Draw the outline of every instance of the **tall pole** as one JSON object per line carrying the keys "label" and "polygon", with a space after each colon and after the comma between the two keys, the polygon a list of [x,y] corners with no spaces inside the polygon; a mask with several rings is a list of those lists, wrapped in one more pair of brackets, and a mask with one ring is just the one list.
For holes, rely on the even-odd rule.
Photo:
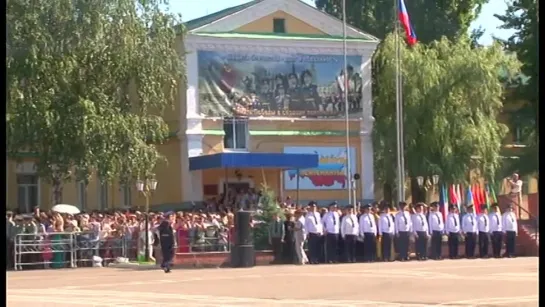
{"label": "tall pole", "polygon": [[149,187],[147,187],[147,182],[144,193],[145,193],[146,204],[145,233],[145,262],[149,262],[150,260],[149,253],[150,255],[149,246],[149,196],[149,190],[148,192]]}
{"label": "tall pole", "polygon": [[347,51],[347,33],[346,10],[346,0],[342,0],[343,20],[343,56],[344,76],[343,74],[344,91],[343,95],[345,108],[345,118],[346,140],[346,166],[347,180],[346,184],[348,188],[347,190],[348,198],[348,203],[355,206],[355,200],[356,199],[352,200],[352,179],[350,141],[349,113],[348,92],[348,88],[349,82],[348,78]]}
{"label": "tall pole", "polygon": [[399,4],[398,0],[394,0],[395,13],[394,14],[394,37],[396,54],[395,57],[395,62],[396,70],[395,68],[396,96],[396,116],[397,156],[396,154],[397,162],[397,187],[398,201],[405,201],[405,192],[404,185],[405,181],[404,162],[404,150],[403,127],[403,116],[402,95],[401,50],[400,46],[401,40],[399,37],[399,23],[397,17],[399,10]]}

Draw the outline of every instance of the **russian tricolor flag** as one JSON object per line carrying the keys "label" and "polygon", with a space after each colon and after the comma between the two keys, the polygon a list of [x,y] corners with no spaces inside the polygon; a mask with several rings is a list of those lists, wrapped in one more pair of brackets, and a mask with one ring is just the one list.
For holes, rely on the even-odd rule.
{"label": "russian tricolor flag", "polygon": [[405,4],[403,0],[398,0],[398,8],[399,12],[398,13],[400,21],[405,31],[407,37],[407,41],[410,46],[416,44],[417,40],[416,35],[412,26],[410,22],[410,20]]}

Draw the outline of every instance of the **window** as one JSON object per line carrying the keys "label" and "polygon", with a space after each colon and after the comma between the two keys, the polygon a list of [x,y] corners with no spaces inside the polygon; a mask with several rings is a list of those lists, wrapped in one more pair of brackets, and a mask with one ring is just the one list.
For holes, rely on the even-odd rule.
{"label": "window", "polygon": [[130,185],[128,184],[122,184],[120,190],[121,188],[121,203],[123,207],[129,208],[132,206],[131,189]]}
{"label": "window", "polygon": [[31,212],[35,206],[38,206],[38,176],[34,174],[17,174],[16,183],[17,181],[17,189],[18,193],[17,198],[19,210],[22,212]]}
{"label": "window", "polygon": [[108,186],[107,182],[100,180],[99,181],[98,187],[99,191],[99,198],[98,196],[99,202],[99,206],[100,210],[106,210],[108,207]]}
{"label": "window", "polygon": [[281,18],[274,18],[273,21],[273,32],[276,33],[286,33],[285,26],[285,19]]}
{"label": "window", "polygon": [[77,194],[78,204],[81,210],[86,210],[87,198],[87,187],[85,182],[83,181],[79,181],[76,183],[77,189]]}
{"label": "window", "polygon": [[224,141],[224,149],[239,150],[243,150],[247,149],[248,137],[248,118],[224,118],[224,134],[225,132]]}

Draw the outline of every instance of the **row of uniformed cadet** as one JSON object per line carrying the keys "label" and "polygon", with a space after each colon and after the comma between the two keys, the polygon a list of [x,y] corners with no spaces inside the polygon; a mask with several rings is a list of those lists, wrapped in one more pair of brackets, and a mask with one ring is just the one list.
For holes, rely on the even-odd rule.
{"label": "row of uniformed cadet", "polygon": [[330,206],[328,212],[321,216],[315,203],[311,203],[305,216],[302,212],[296,213],[296,229],[300,242],[308,241],[308,259],[304,254],[302,244],[297,244],[296,251],[300,263],[316,264],[320,262],[334,263],[339,261],[338,246],[342,245],[343,260],[347,262],[355,262],[359,260],[370,262],[377,260],[377,242],[380,241],[379,247],[382,251],[381,260],[393,261],[393,245],[400,261],[409,260],[410,237],[414,237],[416,257],[420,260],[426,260],[429,254],[432,259],[440,260],[443,236],[448,236],[449,258],[453,259],[458,258],[458,248],[461,236],[465,238],[465,257],[470,258],[475,257],[475,250],[478,243],[480,257],[488,257],[489,245],[492,245],[492,256],[500,257],[503,236],[505,235],[506,251],[505,256],[512,257],[515,253],[515,239],[517,235],[517,224],[516,217],[511,206],[502,216],[496,203],[492,207],[490,215],[484,205],[480,214],[475,214],[473,206],[467,206],[467,213],[460,217],[456,206],[450,206],[446,221],[438,210],[438,203],[432,203],[427,214],[424,209],[426,205],[422,203],[416,204],[414,213],[409,213],[407,203],[401,202],[397,213],[392,214],[388,206],[384,207],[378,218],[371,210],[371,205],[364,205],[357,216],[352,207],[347,207],[345,213],[341,215],[335,203]]}

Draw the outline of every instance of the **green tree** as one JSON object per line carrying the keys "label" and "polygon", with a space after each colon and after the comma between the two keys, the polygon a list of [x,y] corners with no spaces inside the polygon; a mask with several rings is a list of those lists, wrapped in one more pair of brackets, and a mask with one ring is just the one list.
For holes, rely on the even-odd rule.
{"label": "green tree", "polygon": [[164,12],[164,0],[112,0],[98,1],[76,0],[71,1],[57,0],[8,0],[7,8],[7,150],[12,155],[24,150],[36,153],[38,173],[53,183],[55,191],[55,202],[61,202],[61,185],[74,172],[77,179],[86,180],[93,171],[103,180],[108,181],[130,172],[131,176],[148,176],[161,158],[154,144],[159,143],[168,136],[169,129],[160,115],[166,108],[171,108],[176,96],[179,81],[184,75],[183,56],[176,49],[182,30],[179,16]]}
{"label": "green tree", "polygon": [[496,17],[504,23],[502,28],[515,30],[515,33],[507,40],[502,42],[508,50],[514,52],[522,64],[521,72],[522,76],[513,80],[512,85],[514,88],[511,99],[517,102],[523,102],[522,106],[513,115],[514,124],[518,125],[521,129],[522,140],[527,146],[523,151],[519,159],[511,165],[510,171],[517,170],[521,173],[526,174],[536,173],[538,170],[538,139],[537,122],[539,89],[538,80],[539,65],[538,64],[538,30],[539,26],[538,11],[538,4],[537,0],[515,0],[510,2],[505,15],[496,15]]}
{"label": "green tree", "polygon": [[[439,39],[443,36],[452,39],[467,35],[471,22],[476,19],[482,7],[489,0],[454,0],[448,1],[426,0],[411,0],[405,2],[408,12],[419,42],[428,43]],[[347,22],[360,29],[381,39],[385,38],[394,28],[394,24],[398,19],[395,9],[396,0],[385,1],[379,0],[346,0]],[[315,0],[316,7],[342,20],[342,0]]]}
{"label": "green tree", "polygon": [[[493,175],[501,164],[500,148],[508,127],[496,121],[497,116],[501,110],[504,90],[498,71],[503,69],[511,76],[517,73],[519,64],[515,57],[507,55],[498,44],[489,47],[473,48],[470,38],[452,42],[444,38],[429,45],[420,44],[412,48],[402,47],[402,73],[403,79],[405,154],[406,168],[409,176],[439,174],[445,182],[463,182],[467,180],[469,169],[479,169],[484,174]],[[381,73],[375,75],[375,84],[380,84],[380,91],[374,92],[374,108],[376,121],[374,133],[377,179],[382,182],[392,183],[395,179],[395,164],[396,136],[395,121],[396,117],[395,104],[395,58],[395,44],[393,35],[388,35],[375,55],[373,65]]]}
{"label": "green tree", "polygon": [[265,185],[263,185],[261,190],[262,192],[259,202],[260,206],[259,211],[255,216],[256,224],[254,228],[254,245],[257,250],[263,250],[269,248],[268,237],[268,225],[273,221],[273,217],[276,215],[283,217],[283,211],[276,200],[276,196],[274,192],[269,188]]}

